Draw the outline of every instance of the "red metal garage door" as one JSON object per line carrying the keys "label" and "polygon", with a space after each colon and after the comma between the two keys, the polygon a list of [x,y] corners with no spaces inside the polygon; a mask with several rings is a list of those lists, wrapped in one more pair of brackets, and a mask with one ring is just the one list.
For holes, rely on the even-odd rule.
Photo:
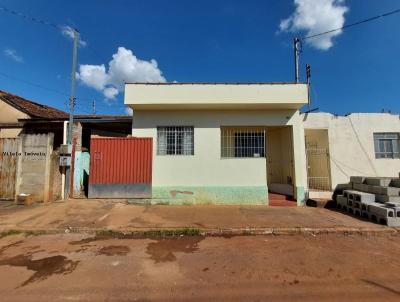
{"label": "red metal garage door", "polygon": [[151,198],[152,167],[152,138],[92,138],[91,141],[90,153],[89,198]]}

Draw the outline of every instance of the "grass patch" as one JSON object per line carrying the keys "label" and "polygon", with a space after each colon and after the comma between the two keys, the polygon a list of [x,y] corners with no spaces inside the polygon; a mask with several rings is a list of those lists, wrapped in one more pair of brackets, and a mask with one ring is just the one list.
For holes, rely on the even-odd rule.
{"label": "grass patch", "polygon": [[7,236],[24,235],[25,237],[32,236],[38,236],[46,234],[46,232],[42,231],[29,231],[13,230],[10,230],[6,231],[0,232],[0,238],[7,237]]}
{"label": "grass patch", "polygon": [[38,236],[47,234],[47,232],[43,231],[25,231],[27,232],[23,232],[26,237],[31,236]]}
{"label": "grass patch", "polygon": [[16,230],[10,230],[6,231],[0,232],[0,238],[6,237],[8,236],[12,236],[17,235],[25,233],[24,232]]}
{"label": "grass patch", "polygon": [[183,228],[185,229],[153,230],[141,231],[127,232],[123,232],[110,230],[98,231],[96,233],[96,237],[99,239],[113,238],[122,239],[127,239],[156,238],[170,237],[189,236],[197,236],[201,235],[200,229],[192,228]]}

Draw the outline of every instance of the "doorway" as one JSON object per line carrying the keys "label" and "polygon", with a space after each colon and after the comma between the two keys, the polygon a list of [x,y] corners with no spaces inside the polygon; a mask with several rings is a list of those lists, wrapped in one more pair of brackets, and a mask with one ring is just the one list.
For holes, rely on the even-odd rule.
{"label": "doorway", "polygon": [[291,126],[279,126],[274,127],[268,127],[266,132],[267,140],[266,138],[267,158],[267,182],[269,193],[269,201],[270,205],[291,205],[295,206],[296,202],[294,198],[294,170],[293,151],[292,130]]}
{"label": "doorway", "polygon": [[306,129],[305,132],[306,152],[307,162],[307,176],[308,186],[310,193],[317,192],[329,192],[332,190],[331,177],[328,133],[328,129]]}

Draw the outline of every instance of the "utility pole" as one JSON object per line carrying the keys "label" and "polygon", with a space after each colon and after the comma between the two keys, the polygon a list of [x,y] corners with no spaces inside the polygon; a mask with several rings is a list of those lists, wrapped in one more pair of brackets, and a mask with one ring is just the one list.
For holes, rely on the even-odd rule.
{"label": "utility pole", "polygon": [[[76,75],[77,55],[77,51],[79,38],[79,34],[77,30],[73,28],[74,37],[73,44],[72,64],[71,79],[71,83],[69,103],[69,108],[70,110],[69,115],[69,119],[67,135],[67,145],[72,145],[72,141],[73,119],[75,103],[76,97],[75,99],[76,85]],[[70,188],[72,181],[71,166],[66,166],[65,175],[65,183],[64,194],[65,198],[68,198],[70,194]],[[74,158],[71,153],[71,159]],[[71,149],[72,151],[72,146]]]}
{"label": "utility pole", "polygon": [[298,37],[294,38],[294,53],[295,71],[295,83],[299,83],[300,79],[299,74],[299,58],[301,50],[301,41]]}
{"label": "utility pole", "polygon": [[72,142],[72,135],[73,119],[75,102],[76,80],[76,75],[77,53],[77,49],[78,45],[79,35],[78,31],[75,29],[73,29],[74,34],[73,47],[72,67],[71,76],[71,86],[70,90],[69,107],[70,111],[69,116],[68,133],[67,138],[67,144],[71,144]]}
{"label": "utility pole", "polygon": [[94,99],[92,104],[93,110],[93,114],[96,115],[96,102]]}

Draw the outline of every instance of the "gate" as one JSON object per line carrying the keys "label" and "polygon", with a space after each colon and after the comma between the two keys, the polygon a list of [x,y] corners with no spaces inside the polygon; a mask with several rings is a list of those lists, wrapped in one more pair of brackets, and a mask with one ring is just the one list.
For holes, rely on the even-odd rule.
{"label": "gate", "polygon": [[18,154],[19,138],[2,138],[0,141],[0,200],[12,200],[15,198],[16,176],[17,167],[18,159]]}
{"label": "gate", "polygon": [[307,168],[308,184],[308,188],[312,190],[325,191],[331,191],[330,165],[330,161],[329,152],[327,148],[306,148],[307,160]]}
{"label": "gate", "polygon": [[89,176],[89,198],[151,198],[152,166],[152,138],[91,138],[90,155],[91,153]]}

